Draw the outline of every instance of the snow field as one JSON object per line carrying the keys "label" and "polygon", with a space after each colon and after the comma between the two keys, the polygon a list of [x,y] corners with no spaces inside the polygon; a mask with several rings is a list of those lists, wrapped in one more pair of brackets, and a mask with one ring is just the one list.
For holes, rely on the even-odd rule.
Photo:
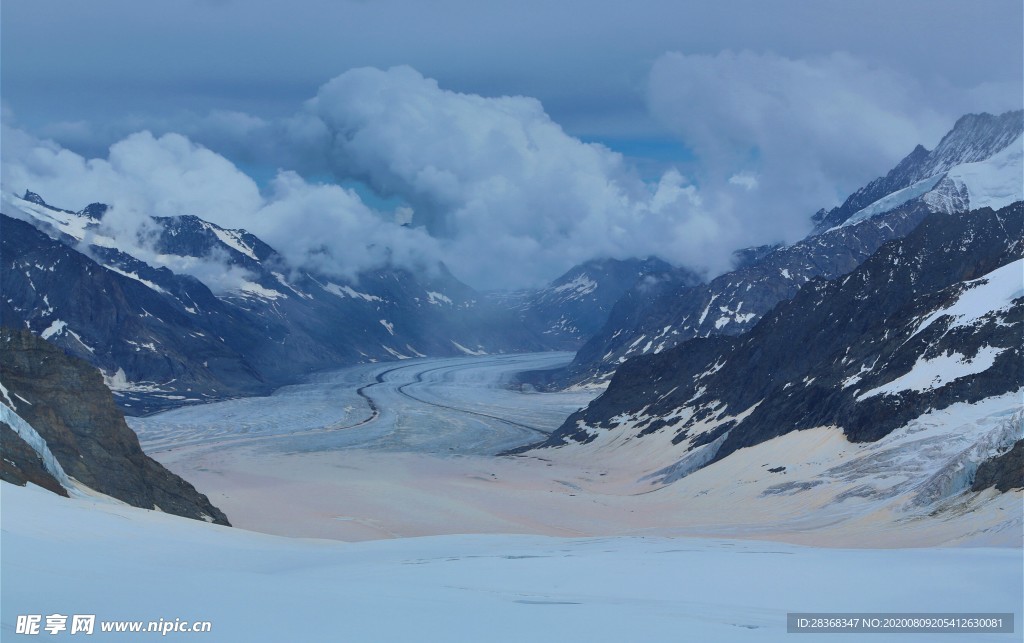
{"label": "snow field", "polygon": [[[647,538],[560,539],[535,536],[453,536],[353,543],[281,538],[201,523],[98,499],[63,499],[32,486],[25,489],[4,484],[3,586],[19,591],[4,593],[0,633],[12,639],[18,614],[95,614],[98,620],[211,620],[213,632],[201,638],[212,641],[589,641],[788,641],[786,612],[1013,612],[1021,623],[1021,550],[973,548],[894,550],[821,549],[753,541]],[[929,641],[928,635],[865,636],[864,640]],[[122,634],[97,633],[90,640],[129,640]],[[983,636],[985,641],[1020,640],[1017,634]],[[66,632],[46,640],[77,640]],[[200,638],[198,634],[171,634],[169,638]],[[947,634],[942,640],[973,640]]]}

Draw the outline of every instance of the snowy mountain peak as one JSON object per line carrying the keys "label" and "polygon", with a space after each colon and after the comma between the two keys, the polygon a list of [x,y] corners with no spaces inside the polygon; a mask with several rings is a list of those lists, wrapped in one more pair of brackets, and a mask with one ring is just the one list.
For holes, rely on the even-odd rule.
{"label": "snowy mountain peak", "polygon": [[[1024,139],[1019,135],[1013,141],[995,153],[980,160],[955,164],[945,170],[922,179],[907,187],[887,195],[850,216],[841,226],[851,225],[892,210],[914,199],[920,198],[930,210],[947,213],[962,212],[983,207],[1001,208],[1024,198],[1024,187],[1020,178],[1024,173]],[[961,146],[961,158],[970,158],[978,153],[978,149],[966,150]],[[945,165],[953,155],[939,160],[941,165]]]}
{"label": "snowy mountain peak", "polygon": [[[557,429],[543,446],[587,453],[610,462],[642,461],[656,471],[639,480],[668,485],[696,475],[687,491],[707,489],[707,470],[726,472],[722,479],[734,486],[736,470],[761,465],[756,480],[770,479],[772,472],[785,475],[758,495],[762,498],[826,491],[832,485],[832,502],[847,509],[852,498],[884,500],[906,492],[907,507],[935,507],[937,502],[965,491],[981,462],[1011,447],[1020,437],[1020,397],[1024,379],[1020,333],[1024,303],[1021,280],[1024,207],[1020,202],[999,211],[984,209],[954,216],[932,213],[906,237],[886,244],[855,270],[833,281],[809,281],[791,300],[779,304],[743,336],[696,338],[664,352],[627,360],[619,367],[606,391]],[[799,468],[816,459],[794,453],[838,429],[844,448],[853,443],[852,458],[837,458],[834,465],[801,475]],[[778,438],[800,431],[820,431],[819,437]],[[882,461],[891,463],[895,472],[876,476]]]}
{"label": "snowy mountain peak", "polygon": [[934,174],[946,171],[957,165],[985,160],[1003,150],[1024,133],[1024,110],[1016,110],[996,116],[986,113],[964,115],[957,121],[952,130],[945,135],[928,157],[928,164],[921,170],[927,174]]}
{"label": "snowy mountain peak", "polygon": [[[920,190],[925,181],[934,178],[933,186],[939,183],[943,174],[965,165],[983,162],[1005,153],[1013,157],[1016,143],[1024,133],[1024,111],[1018,110],[996,116],[986,113],[964,115],[931,152],[919,145],[884,177],[879,177],[850,195],[843,204],[824,213],[820,212],[813,217],[817,234],[844,224],[859,221],[902,204],[910,199],[921,197],[931,189]],[[981,199],[971,198],[969,208],[975,208],[989,205],[1000,207],[1014,201],[1001,199],[993,204],[984,202],[988,197]],[[938,201],[950,203],[959,201],[954,194],[942,194]],[[892,197],[901,190],[905,190],[902,200]],[[1005,168],[1005,160],[996,164]],[[1018,174],[1014,184],[1020,183]],[[1002,191],[1005,186],[1001,185],[997,188]],[[1020,193],[1019,187],[1013,194]],[[870,207],[870,213],[864,213]]]}

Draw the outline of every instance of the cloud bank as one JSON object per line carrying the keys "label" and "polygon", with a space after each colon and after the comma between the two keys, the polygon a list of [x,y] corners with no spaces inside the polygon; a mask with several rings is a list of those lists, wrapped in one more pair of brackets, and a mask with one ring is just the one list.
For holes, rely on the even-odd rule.
{"label": "cloud bank", "polygon": [[[928,82],[942,81],[963,88],[983,83],[1015,82],[1015,90],[1007,94],[1019,102],[1022,76],[1021,25],[1024,14],[1020,0],[986,0],[982,4],[960,0],[854,0],[823,2],[800,0],[721,0],[715,3],[654,0],[632,3],[625,12],[620,2],[577,0],[552,2],[376,0],[372,1],[195,0],[96,0],[84,4],[59,0],[4,3],[3,28],[3,96],[34,130],[90,157],[102,155],[111,143],[134,131],[156,126],[143,122],[88,151],[72,142],[88,134],[80,121],[90,120],[100,128],[153,116],[174,120],[178,109],[204,115],[214,110],[246,112],[267,118],[290,114],[326,80],[347,69],[409,64],[447,88],[486,95],[521,94],[540,98],[549,114],[572,134],[605,140],[633,136],[661,136],[648,123],[639,88],[653,61],[666,51],[708,54],[728,49],[770,51],[795,59],[841,50]],[[957,110],[1004,110],[1012,108],[989,103]]]}
{"label": "cloud bank", "polygon": [[322,128],[322,155],[335,178],[357,177],[383,195],[399,197],[414,209],[413,225],[421,225],[442,243],[446,261],[458,275],[500,286],[533,285],[547,281],[573,265],[596,256],[625,257],[655,254],[674,262],[715,269],[724,267],[715,249],[723,229],[678,172],[670,171],[655,185],[646,185],[632,172],[621,155],[600,145],[585,143],[569,135],[547,115],[538,100],[521,96],[487,97],[447,91],[409,67],[351,70],[324,85],[303,111],[311,129]]}
{"label": "cloud bank", "polygon": [[217,292],[236,286],[245,275],[225,270],[223,257],[179,258],[161,255],[153,249],[154,228],[150,217],[192,214],[228,228],[244,228],[260,236],[278,250],[293,267],[354,280],[360,272],[394,264],[420,269],[431,264],[439,254],[434,242],[425,232],[396,225],[390,214],[371,210],[354,192],[337,186],[309,183],[292,171],[280,171],[262,194],[256,183],[226,158],[175,133],[156,137],[147,131],[135,133],[112,145],[106,158],[86,159],[49,141],[40,140],[6,123],[3,127],[3,192],[20,196],[26,189],[34,191],[59,208],[77,209],[96,201],[111,205],[96,233],[115,240],[118,247],[149,263],[198,277]]}
{"label": "cloud bank", "polygon": [[[714,55],[667,53],[655,60],[646,85],[650,116],[695,154],[694,163],[665,169],[655,180],[643,180],[621,153],[567,134],[536,99],[522,96],[486,96],[449,90],[410,67],[353,69],[335,77],[289,117],[266,119],[238,112],[217,111],[181,122],[180,133],[135,132],[112,144],[104,157],[89,159],[5,124],[3,166],[4,190],[32,190],[64,208],[101,200],[115,206],[111,222],[126,231],[149,215],[195,214],[226,227],[249,229],[280,251],[295,266],[346,277],[389,264],[415,268],[443,260],[459,278],[478,288],[511,288],[541,285],[588,258],[656,256],[710,275],[729,269],[732,250],[746,246],[797,239],[807,232],[812,212],[838,203],[847,193],[886,171],[918,143],[933,145],[957,115],[930,109],[929,91],[904,75],[845,54],[793,59],[768,53],[724,52]],[[270,159],[282,168],[260,185],[240,168]],[[368,185],[361,193],[337,185]]]}
{"label": "cloud bank", "polygon": [[[932,145],[952,126],[951,115],[934,111],[924,89],[912,79],[884,68],[871,66],[845,54],[795,60],[768,53],[724,52],[714,55],[664,54],[652,66],[648,91],[650,108],[655,117],[689,146],[701,161],[697,177],[710,209],[735,212],[756,236],[767,239],[773,228],[782,238],[792,241],[806,230],[807,216],[819,208],[832,206],[863,184],[884,173],[918,144]],[[726,186],[743,187],[739,190],[726,190]]]}
{"label": "cloud bank", "polygon": [[324,85],[297,115],[274,122],[237,118],[236,125],[266,149],[281,150],[280,158],[301,159],[306,172],[328,172],[337,180],[359,179],[384,196],[398,199],[403,214],[412,212],[412,227],[397,225],[392,212],[375,212],[355,192],[333,185],[309,183],[293,171],[280,171],[261,194],[255,182],[224,157],[178,134],[134,133],[111,146],[106,158],[86,159],[51,142],[40,141],[12,128],[5,138],[5,190],[32,189],[57,204],[78,204],[101,200],[114,206],[120,226],[127,230],[132,218],[194,214],[228,227],[243,227],[261,236],[296,265],[349,275],[390,263],[406,266],[438,259],[448,264],[456,275],[479,288],[536,286],[589,258],[659,255],[670,261],[712,271],[726,269],[728,253],[721,249],[737,242],[731,226],[701,206],[700,196],[679,172],[670,170],[654,185],[641,181],[617,152],[569,136],[545,112],[538,101],[525,97],[486,97],[449,91],[407,66],[388,70],[362,69],[349,71]]}

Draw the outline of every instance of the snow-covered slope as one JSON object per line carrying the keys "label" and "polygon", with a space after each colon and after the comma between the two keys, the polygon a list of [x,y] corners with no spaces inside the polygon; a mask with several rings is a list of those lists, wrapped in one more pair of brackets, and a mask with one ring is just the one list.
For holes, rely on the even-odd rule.
{"label": "snow-covered slope", "polygon": [[[985,161],[1009,149],[1013,157],[1015,148],[1019,151],[1021,137],[1024,132],[1024,111],[1018,110],[996,116],[986,113],[965,115],[959,119],[933,150],[929,151],[920,145],[884,176],[878,178],[851,194],[842,205],[827,211],[821,210],[814,217],[820,231],[840,225],[865,208],[892,194],[951,171],[958,166]],[[985,189],[980,189],[973,195],[978,200],[969,207],[984,207]]]}
{"label": "snow-covered slope", "polygon": [[[1003,612],[1021,619],[1020,549],[827,550],[753,541],[645,538],[558,539],[528,536],[453,536],[358,543],[289,539],[212,526],[98,500],[65,500],[33,488],[24,489],[2,484],[4,519],[3,598],[0,633],[13,641],[19,615],[61,615],[95,614],[93,640],[125,640],[132,635],[101,631],[104,622],[179,623],[210,622],[209,633],[170,633],[168,637],[191,637],[222,641],[345,640],[372,641],[515,641],[562,642],[716,640],[788,641],[787,612]],[[40,628],[42,638],[75,641],[85,635],[50,635]],[[1011,635],[986,635],[985,641],[1015,640]]]}
{"label": "snow-covered slope", "polygon": [[971,209],[986,207],[998,209],[1024,198],[1024,160],[1024,138],[1019,137],[1000,152],[986,159],[957,165],[950,169],[945,175],[957,186],[966,188]]}

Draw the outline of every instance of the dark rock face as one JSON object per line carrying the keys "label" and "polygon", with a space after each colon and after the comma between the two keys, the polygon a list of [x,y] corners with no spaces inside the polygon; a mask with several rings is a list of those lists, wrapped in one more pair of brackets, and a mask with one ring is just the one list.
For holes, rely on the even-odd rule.
{"label": "dark rock face", "polygon": [[[791,431],[825,425],[838,425],[852,441],[874,441],[929,410],[1016,391],[1024,385],[1024,348],[1020,341],[1024,320],[1024,297],[966,324],[959,324],[955,315],[943,313],[962,295],[985,284],[987,274],[1024,256],[1024,205],[1020,202],[996,212],[987,208],[960,215],[932,214],[906,238],[888,243],[852,273],[832,281],[810,281],[792,300],[779,305],[744,336],[697,338],[663,353],[630,359],[619,368],[606,392],[588,407],[572,416],[551,437],[546,446],[593,440],[593,429],[616,430],[616,418],[629,417],[643,433],[673,430],[673,442],[691,449],[722,439],[714,460]],[[909,374],[918,363],[940,359],[986,365],[935,386],[886,386]],[[718,417],[733,418],[704,433],[692,433],[701,422]]]}
{"label": "dark rock face", "polygon": [[1018,440],[1008,451],[982,463],[977,470],[971,491],[980,491],[994,487],[1000,492],[1004,492],[1014,489],[1024,488],[1024,440]]}
{"label": "dark rock face", "polygon": [[756,264],[759,261],[773,252],[783,247],[783,244],[768,244],[760,246],[745,248],[733,252],[734,266],[737,270]]}
{"label": "dark rock face", "polygon": [[64,497],[68,497],[68,492],[46,469],[39,455],[5,422],[0,422],[0,443],[3,455],[0,459],[0,480],[21,486],[25,486],[30,482]]}
{"label": "dark rock face", "polygon": [[[153,222],[159,230],[159,235],[156,241],[156,249],[163,254],[201,258],[206,257],[216,252],[221,252],[227,255],[227,260],[233,265],[238,265],[259,271],[259,261],[272,258],[276,253],[273,249],[253,234],[243,231],[228,231],[191,214],[177,217],[154,217]],[[233,241],[233,246],[225,246],[221,241],[221,236]]]}
{"label": "dark rock face", "polygon": [[160,292],[139,281],[104,267],[99,262],[52,238],[25,222],[0,215],[0,285],[4,298],[0,311],[0,325],[31,329],[71,355],[84,359],[111,376],[121,369],[127,380],[150,392],[144,397],[127,389],[117,398],[129,412],[153,411],[180,399],[198,400],[269,391],[271,387],[247,353],[265,341],[259,331],[274,333],[272,329],[257,329],[251,317],[219,300],[200,282],[149,266],[108,248],[103,256],[124,273],[134,274],[164,291]]}
{"label": "dark rock face", "polygon": [[192,486],[143,453],[136,435],[126,424],[99,372],[83,360],[65,355],[60,349],[24,330],[0,328],[0,363],[4,385],[11,393],[17,407],[14,411],[41,435],[66,473],[91,488],[135,506],[228,525],[227,517]]}

